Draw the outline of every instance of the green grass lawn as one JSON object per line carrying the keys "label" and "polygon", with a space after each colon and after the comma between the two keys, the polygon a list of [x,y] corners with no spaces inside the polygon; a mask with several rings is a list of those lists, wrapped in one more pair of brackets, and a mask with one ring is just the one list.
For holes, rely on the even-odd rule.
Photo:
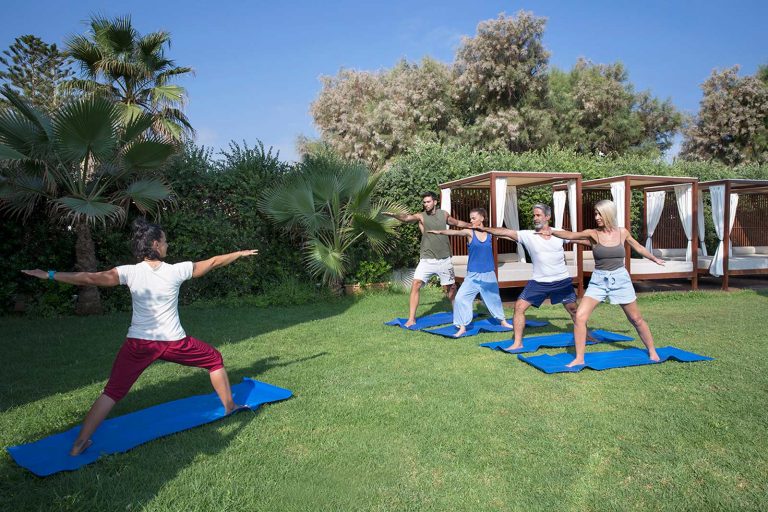
{"label": "green grass lawn", "polygon": [[[468,510],[768,510],[768,356],[766,352],[767,293],[743,292],[672,293],[642,296],[639,303],[659,346],[672,345],[716,358],[714,362],[681,363],[547,376],[510,355],[477,347],[479,343],[504,339],[506,335],[490,334],[455,340],[383,326],[384,321],[405,314],[407,295],[385,293],[294,308],[255,308],[182,309],[182,320],[188,333],[214,344],[223,354],[233,383],[247,376],[293,390],[292,399],[145,444],[127,453],[107,457],[80,470],[41,479],[16,466],[4,450],[0,462],[0,510]],[[1,318],[0,444],[5,447],[29,441],[76,426],[102,388],[129,323],[128,313],[94,318],[29,319]],[[211,392],[206,372],[158,362],[143,375],[112,416],[183,397]],[[618,307],[599,306],[591,326],[636,336]],[[552,327],[528,330],[531,335],[571,329],[563,307],[544,307],[530,316],[552,321]],[[439,293],[430,290],[423,299],[420,314],[444,309]],[[587,348],[597,350],[641,346],[640,341]]]}

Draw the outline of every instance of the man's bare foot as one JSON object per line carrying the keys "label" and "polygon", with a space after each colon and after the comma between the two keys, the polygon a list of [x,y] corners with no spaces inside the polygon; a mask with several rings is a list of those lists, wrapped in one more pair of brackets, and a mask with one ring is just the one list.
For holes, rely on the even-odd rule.
{"label": "man's bare foot", "polygon": [[245,409],[249,409],[248,407],[244,405],[234,404],[230,407],[225,408],[225,415],[230,415],[238,411]]}
{"label": "man's bare foot", "polygon": [[69,453],[70,456],[77,456],[81,454],[88,448],[92,445],[92,439],[87,439],[82,441],[76,441],[73,445]]}
{"label": "man's bare foot", "polygon": [[514,343],[505,349],[505,350],[510,351],[519,349],[523,347],[522,341],[520,344]]}
{"label": "man's bare foot", "polygon": [[410,328],[416,324],[416,320],[414,319],[409,319],[404,325],[405,328]]}
{"label": "man's bare foot", "polygon": [[501,326],[508,329],[513,329],[513,325],[509,324],[506,319],[502,319],[500,323]]}
{"label": "man's bare foot", "polygon": [[458,337],[456,338],[463,336],[466,332],[466,328],[465,326],[461,326],[457,329],[459,330],[454,334],[454,337]]}
{"label": "man's bare foot", "polygon": [[649,358],[652,360],[650,361],[659,362],[660,360],[660,358],[655,350],[651,351],[649,351]]}
{"label": "man's bare foot", "polygon": [[585,363],[583,359],[575,359],[565,366],[570,368],[577,366],[583,366]]}

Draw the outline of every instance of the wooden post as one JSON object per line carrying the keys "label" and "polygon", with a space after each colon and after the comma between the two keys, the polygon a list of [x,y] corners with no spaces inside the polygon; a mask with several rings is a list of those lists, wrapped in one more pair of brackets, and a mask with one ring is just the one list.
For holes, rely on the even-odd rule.
{"label": "wooden post", "polygon": [[[625,191],[624,189],[625,201],[625,216],[624,225],[627,230],[630,230],[631,214],[631,186],[629,177],[624,177]],[[631,278],[631,249],[629,244],[625,244],[625,266]]]}
{"label": "wooden post", "polygon": [[[583,218],[582,183],[582,179],[580,174],[576,179],[576,225],[574,230],[574,226],[571,226],[571,229],[578,232],[583,231]],[[577,281],[577,295],[580,299],[584,293],[583,253],[583,246],[580,244],[574,244],[576,251]]]}

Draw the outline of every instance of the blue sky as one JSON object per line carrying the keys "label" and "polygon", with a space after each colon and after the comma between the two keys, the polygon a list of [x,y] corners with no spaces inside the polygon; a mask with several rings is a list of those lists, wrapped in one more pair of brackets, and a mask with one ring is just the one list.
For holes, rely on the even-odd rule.
{"label": "blue sky", "polygon": [[623,62],[635,87],[671,101],[684,112],[696,113],[701,96],[700,85],[713,70],[740,64],[742,74],[753,74],[759,65],[768,63],[768,1],[695,2],[657,1],[534,1],[530,2],[431,0],[347,1],[226,1],[214,2],[168,0],[123,2],[90,0],[50,0],[6,1],[0,21],[0,49],[6,49],[18,35],[32,33],[48,42],[61,44],[67,35],[84,32],[89,14],[130,15],[141,34],[161,29],[172,33],[171,57],[179,64],[194,67],[197,76],[180,82],[189,92],[188,114],[198,133],[198,142],[218,149],[235,140],[254,144],[257,139],[280,151],[282,159],[295,159],[295,141],[298,135],[317,136],[308,107],[320,91],[320,75],[335,75],[342,67],[366,70],[390,69],[401,57],[416,62],[426,55],[450,63],[463,36],[473,36],[478,22],[524,9],[549,19],[543,41],[551,53],[550,65],[569,70],[580,56],[600,63]]}

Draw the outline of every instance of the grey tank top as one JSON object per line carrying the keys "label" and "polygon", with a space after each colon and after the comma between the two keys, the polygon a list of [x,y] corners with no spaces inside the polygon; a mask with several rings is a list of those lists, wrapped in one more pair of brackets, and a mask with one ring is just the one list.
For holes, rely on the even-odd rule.
{"label": "grey tank top", "polygon": [[610,271],[617,270],[624,267],[625,251],[624,245],[623,243],[613,246],[605,246],[598,243],[592,247],[596,270]]}
{"label": "grey tank top", "polygon": [[425,232],[422,235],[420,254],[420,259],[442,259],[451,257],[449,240],[449,236],[432,234],[428,233],[429,230],[442,230],[446,229],[447,214],[442,210],[438,210],[432,215],[428,215],[425,211],[422,215],[424,228]]}

